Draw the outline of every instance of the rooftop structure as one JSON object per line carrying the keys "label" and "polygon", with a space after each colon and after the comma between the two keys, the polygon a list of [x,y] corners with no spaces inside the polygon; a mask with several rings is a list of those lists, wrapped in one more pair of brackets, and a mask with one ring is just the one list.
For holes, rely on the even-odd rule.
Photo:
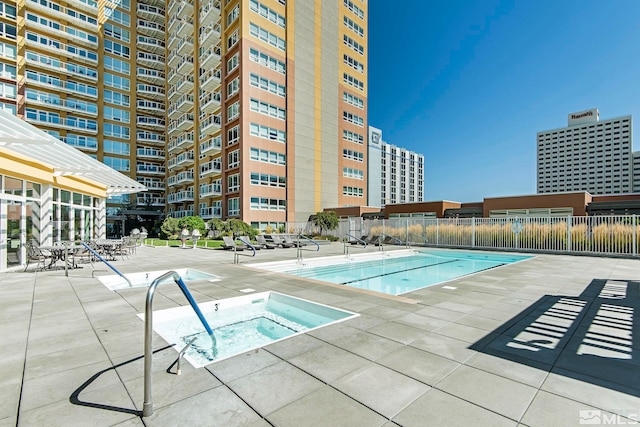
{"label": "rooftop structure", "polygon": [[579,191],[586,191],[594,195],[632,193],[634,189],[633,176],[632,116],[626,116],[600,121],[598,108],[568,114],[568,127],[538,132],[537,137],[537,193],[553,193]]}

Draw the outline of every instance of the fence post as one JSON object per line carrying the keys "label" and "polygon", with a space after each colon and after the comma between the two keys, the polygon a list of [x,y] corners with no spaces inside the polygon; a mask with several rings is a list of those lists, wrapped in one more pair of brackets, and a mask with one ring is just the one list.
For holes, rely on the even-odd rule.
{"label": "fence post", "polygon": [[568,214],[567,219],[567,251],[571,253],[572,244],[571,233],[572,227],[572,216]]}
{"label": "fence post", "polygon": [[436,246],[439,246],[439,225],[440,219],[437,218],[436,221]]}
{"label": "fence post", "polygon": [[409,230],[408,232],[409,226],[409,218],[407,218],[406,221],[406,233],[405,246],[409,247]]}
{"label": "fence post", "polygon": [[633,256],[636,256],[637,252],[637,243],[636,224],[636,216],[634,213],[632,216],[633,225],[632,229],[633,235],[632,239],[633,245]]}
{"label": "fence post", "polygon": [[476,225],[475,217],[473,217],[471,218],[472,224],[472,228],[471,243],[471,247],[475,247],[475,223]]}

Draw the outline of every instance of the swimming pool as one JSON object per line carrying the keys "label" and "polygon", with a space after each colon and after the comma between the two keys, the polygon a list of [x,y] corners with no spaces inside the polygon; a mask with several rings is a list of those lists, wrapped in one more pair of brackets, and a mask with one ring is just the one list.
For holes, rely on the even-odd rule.
{"label": "swimming pool", "polygon": [[[210,338],[200,321],[190,306],[154,311],[154,331],[174,347],[178,352],[195,337],[195,340],[185,353],[185,358],[195,367],[200,367],[317,328],[359,316],[359,314],[271,291],[204,303],[198,305],[214,333],[216,344],[214,349]],[[138,316],[144,319],[144,313]]]}
{"label": "swimming pool", "polygon": [[251,266],[303,277],[394,295],[399,295],[444,282],[467,275],[527,259],[532,257],[520,255],[448,250],[401,250],[391,252],[372,254],[360,254],[347,257],[331,257],[309,260],[302,264],[294,262],[280,263],[251,264]]}
{"label": "swimming pool", "polygon": [[[131,283],[131,287],[125,279],[118,275],[114,274],[115,275],[96,276],[97,279],[110,290],[115,290],[140,287],[148,287],[157,278],[171,270],[160,270],[158,271],[152,271],[132,273],[128,273],[124,275]],[[189,282],[201,280],[206,280],[212,282],[218,281],[219,277],[215,275],[198,270],[189,268],[182,268],[173,270],[182,277],[184,282]],[[166,278],[163,283],[172,282],[174,278]]]}

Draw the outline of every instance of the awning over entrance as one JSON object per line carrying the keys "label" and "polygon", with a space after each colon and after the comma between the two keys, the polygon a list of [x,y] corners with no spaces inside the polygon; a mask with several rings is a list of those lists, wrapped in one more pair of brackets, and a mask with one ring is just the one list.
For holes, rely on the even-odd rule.
{"label": "awning over entrance", "polygon": [[4,151],[33,161],[48,166],[52,169],[51,176],[52,181],[57,177],[69,176],[93,182],[106,188],[106,196],[142,192],[147,190],[145,186],[102,163],[30,124],[7,112],[0,110],[0,153]]}

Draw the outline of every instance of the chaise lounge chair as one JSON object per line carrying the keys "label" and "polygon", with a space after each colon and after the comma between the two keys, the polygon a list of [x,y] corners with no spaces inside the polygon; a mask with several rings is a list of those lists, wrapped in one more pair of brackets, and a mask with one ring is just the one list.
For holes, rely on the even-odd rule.
{"label": "chaise lounge chair", "polygon": [[277,245],[281,246],[283,248],[290,248],[295,246],[295,244],[285,242],[280,236],[281,235],[274,235],[276,234],[272,235],[273,242]]}
{"label": "chaise lounge chair", "polygon": [[253,244],[250,242],[250,238],[247,236],[239,236],[238,239],[239,240],[245,245],[245,247],[249,249],[254,248],[257,250],[260,250],[262,246]]}
{"label": "chaise lounge chair", "polygon": [[291,245],[293,247],[299,247],[306,246],[306,243],[296,240],[297,241],[292,240],[291,236],[287,235],[283,235],[283,241],[287,244]]}
{"label": "chaise lounge chair", "polygon": [[241,251],[245,248],[245,244],[236,244],[234,239],[231,237],[227,236],[223,236],[223,240],[224,244],[221,247],[226,250],[233,249],[236,251]]}
{"label": "chaise lounge chair", "polygon": [[376,235],[372,234],[367,237],[368,238],[363,239],[367,244],[368,245],[372,244],[377,246],[380,242],[380,235]]}
{"label": "chaise lounge chair", "polygon": [[265,249],[275,249],[276,247],[276,245],[268,243],[265,238],[264,235],[256,235],[256,240],[258,245]]}

